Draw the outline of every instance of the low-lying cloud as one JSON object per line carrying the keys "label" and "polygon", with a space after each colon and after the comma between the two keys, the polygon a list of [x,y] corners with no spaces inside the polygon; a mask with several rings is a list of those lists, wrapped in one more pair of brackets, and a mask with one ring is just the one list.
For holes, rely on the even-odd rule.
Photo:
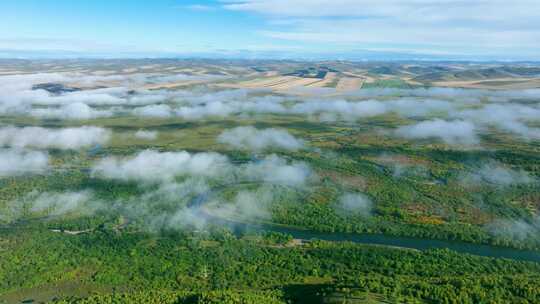
{"label": "low-lying cloud", "polygon": [[133,135],[136,137],[136,138],[146,140],[153,140],[157,139],[158,135],[159,135],[157,131],[139,130]]}
{"label": "low-lying cloud", "polygon": [[143,107],[139,107],[133,110],[133,114],[137,116],[149,117],[164,118],[172,116],[173,113],[171,107],[167,105],[162,104],[160,105],[148,105]]}
{"label": "low-lying cloud", "polygon": [[57,107],[38,108],[30,110],[30,115],[34,117],[43,118],[49,118],[69,120],[86,120],[98,118],[103,117],[110,117],[114,115],[113,110],[98,110],[91,107],[84,103],[78,102],[68,104]]}
{"label": "low-lying cloud", "polygon": [[529,220],[519,219],[500,219],[493,222],[486,226],[488,232],[495,236],[500,237],[515,241],[515,240],[522,241],[528,240],[529,241],[537,241],[540,233],[540,217],[536,217]]}
{"label": "low-lying cloud", "polygon": [[439,119],[434,119],[436,120],[424,121],[411,125],[399,127],[394,133],[399,136],[410,139],[439,139],[448,144],[471,145],[478,143],[479,139],[477,138],[475,125],[470,122],[461,120],[447,121]]}
{"label": "low-lying cloud", "polygon": [[259,151],[267,149],[281,149],[295,151],[301,149],[304,145],[303,141],[296,138],[285,130],[274,129],[274,128],[260,130],[250,126],[246,126],[244,127],[238,127],[223,131],[218,138],[218,142],[229,145],[238,149],[245,149]]}
{"label": "low-lying cloud", "polygon": [[369,197],[363,194],[359,193],[344,193],[340,198],[338,204],[338,212],[342,213],[347,214],[359,215],[365,217],[370,216],[373,208],[373,203]]}
{"label": "low-lying cloud", "polygon": [[188,176],[195,176],[209,178],[226,179],[227,182],[250,181],[266,182],[294,186],[301,186],[308,182],[314,175],[308,165],[302,162],[288,161],[276,155],[270,155],[258,160],[243,164],[235,165],[225,156],[215,152],[190,153],[185,151],[175,152],[160,152],[153,150],[144,150],[131,157],[108,157],[98,161],[91,169],[93,176],[126,181],[159,182],[172,181],[175,177]]}
{"label": "low-lying cloud", "polygon": [[42,192],[34,190],[0,207],[0,221],[9,222],[28,216],[34,216],[34,215],[51,217],[74,213],[78,215],[89,215],[106,207],[104,203],[96,199],[91,191],[87,191],[47,192]]}
{"label": "low-lying cloud", "polygon": [[251,191],[239,191],[231,202],[220,202],[217,204],[212,204],[208,207],[208,211],[213,215],[230,219],[247,220],[267,219],[271,218],[269,207],[273,200],[273,195],[269,188],[262,188]]}
{"label": "low-lying cloud", "polygon": [[111,132],[103,128],[90,126],[86,126],[74,128],[51,129],[39,127],[24,127],[22,128],[9,126],[0,128],[0,146],[4,146],[16,148],[37,148],[44,149],[48,148],[67,149],[78,149],[108,142],[111,136]]}
{"label": "low-lying cloud", "polygon": [[275,155],[270,155],[261,160],[253,163],[249,163],[241,167],[241,173],[240,175],[249,180],[257,181],[261,181],[278,184],[292,186],[304,186],[314,175],[310,167],[306,164],[302,162],[294,162],[288,163],[286,160]]}
{"label": "low-lying cloud", "polygon": [[0,149],[0,177],[11,176],[16,176],[28,174],[37,174],[46,172],[49,167],[49,158],[47,153],[36,151],[29,151],[18,149]]}
{"label": "low-lying cloud", "polygon": [[485,183],[500,186],[504,186],[533,183],[536,180],[524,170],[516,170],[504,165],[493,161],[484,164],[472,172],[465,174],[462,179],[462,183],[466,185],[473,184]]}
{"label": "low-lying cloud", "polygon": [[526,140],[536,140],[540,139],[540,128],[529,127],[526,122],[529,121],[536,121],[540,120],[540,108],[529,106],[510,104],[490,104],[478,109],[466,110],[456,113],[453,115],[470,120],[483,125],[495,127],[503,131],[519,135],[522,138]]}
{"label": "low-lying cloud", "polygon": [[192,154],[184,151],[178,152],[160,152],[152,150],[144,150],[132,157],[123,158],[109,157],[103,159],[93,166],[91,175],[127,181],[132,180],[150,182],[173,180],[176,176],[205,176],[210,177],[218,175],[229,169],[230,163],[226,157],[217,153],[198,153]]}
{"label": "low-lying cloud", "polygon": [[90,211],[86,208],[96,208],[98,203],[89,204],[92,199],[92,193],[88,191],[81,191],[79,192],[68,192],[64,193],[48,192],[41,193],[31,192],[25,198],[25,200],[31,202],[30,211],[39,213],[43,212],[49,215],[57,215],[55,216],[66,214],[70,212],[78,210],[85,205],[86,212]]}
{"label": "low-lying cloud", "polygon": [[[478,138],[471,133],[479,134],[493,128],[516,135],[523,140],[540,140],[540,128],[534,126],[540,119],[540,109],[536,102],[519,103],[524,100],[530,101],[538,97],[539,89],[498,91],[488,90],[444,88],[393,89],[389,88],[364,89],[339,95],[334,94],[317,98],[306,96],[270,95],[268,91],[243,89],[225,90],[213,90],[201,85],[188,90],[145,89],[145,85],[173,81],[193,80],[199,78],[212,79],[212,76],[202,76],[143,74],[98,76],[79,73],[51,73],[22,75],[0,76],[0,115],[24,115],[42,118],[75,119],[83,120],[126,115],[157,118],[169,118],[176,117],[187,120],[198,120],[236,116],[243,117],[258,114],[304,115],[323,122],[347,121],[351,123],[365,118],[392,113],[401,117],[418,119],[420,125],[407,127],[394,134],[411,139],[424,138],[438,138],[450,144],[467,144],[478,143]],[[42,89],[32,90],[34,84],[51,82],[82,88],[78,91],[67,91],[55,94]],[[440,128],[447,129],[444,133]]]}
{"label": "low-lying cloud", "polygon": [[388,154],[385,153],[377,157],[377,162],[381,163],[392,171],[393,176],[397,178],[404,176],[422,176],[424,177],[428,175],[427,168],[423,165],[412,162],[406,157],[402,155],[398,155]]}

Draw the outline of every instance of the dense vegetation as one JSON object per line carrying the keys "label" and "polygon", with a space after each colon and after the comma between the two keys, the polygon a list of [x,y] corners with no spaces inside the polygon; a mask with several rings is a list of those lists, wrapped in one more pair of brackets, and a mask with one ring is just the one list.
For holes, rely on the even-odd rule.
{"label": "dense vegetation", "polygon": [[171,303],[217,303],[222,300],[226,303],[281,303],[294,300],[300,290],[321,298],[333,292],[369,292],[394,301],[414,302],[419,301],[446,303],[504,303],[513,302],[534,303],[540,300],[540,280],[538,264],[464,255],[445,250],[419,251],[340,243],[315,242],[299,246],[287,246],[272,236],[246,235],[240,240],[224,231],[195,235],[164,232],[161,236],[138,234],[117,234],[108,230],[76,236],[32,229],[4,229],[0,257],[1,289],[5,299],[10,299],[10,292],[16,294],[17,290],[27,290],[30,295],[39,295],[49,289],[57,290],[59,296],[72,293],[73,281],[80,292],[87,289],[115,291],[113,295],[93,296],[80,303],[115,302],[125,298],[135,302],[150,298]]}
{"label": "dense vegetation", "polygon": [[[495,160],[515,168],[526,170],[533,176],[538,176],[540,159],[534,146],[516,142],[512,149],[500,142],[490,150],[448,150],[444,145],[426,146],[414,146],[394,138],[379,137],[371,128],[380,119],[372,119],[369,123],[325,125],[302,121],[295,117],[267,117],[254,123],[258,127],[283,127],[299,137],[309,139],[311,146],[324,150],[320,152],[305,150],[295,152],[269,151],[291,159],[308,163],[319,177],[319,182],[298,193],[289,193],[272,206],[272,222],[330,232],[376,233],[492,244],[521,248],[539,248],[538,238],[517,239],[512,236],[490,234],[485,225],[496,219],[525,219],[532,223],[540,203],[540,191],[537,183],[496,186],[488,183],[463,183],[463,177],[484,162]],[[0,180],[0,206],[8,203],[31,191],[93,190],[100,199],[112,201],[140,195],[149,189],[140,187],[137,183],[114,182],[91,177],[87,169],[91,162],[106,154],[129,155],[145,148],[128,136],[119,136],[110,147],[102,149],[98,155],[63,151],[50,151],[59,167],[69,166],[69,171],[59,170],[52,175],[4,178]],[[182,140],[175,140],[176,128],[160,129],[171,124],[165,121],[159,128],[162,139],[152,144],[152,148],[167,151],[181,150],[196,151],[214,150],[227,155],[234,161],[244,162],[250,159],[250,154],[243,151],[233,151],[215,144],[215,138],[222,129],[232,126],[232,122],[192,123],[186,128],[181,128]],[[343,192],[363,192],[375,202],[372,217],[344,216],[335,210],[334,203]],[[58,223],[66,229],[87,229],[89,219]],[[125,128],[137,129],[144,125],[144,121],[125,122]],[[380,118],[382,125],[390,126],[399,123],[389,118]],[[388,155],[405,163],[385,160]],[[116,219],[116,214],[108,214],[108,218]],[[115,119],[113,126],[118,126],[120,119]],[[103,121],[105,127],[114,122]],[[9,212],[4,210],[4,217],[9,217]],[[214,181],[218,185],[228,181]],[[250,119],[241,124],[251,124]],[[235,191],[243,190],[236,186]]]}

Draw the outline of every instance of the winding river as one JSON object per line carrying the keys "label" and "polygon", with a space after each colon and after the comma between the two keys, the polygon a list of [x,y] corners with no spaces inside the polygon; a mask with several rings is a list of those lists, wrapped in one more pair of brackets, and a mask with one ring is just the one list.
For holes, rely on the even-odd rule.
{"label": "winding river", "polygon": [[479,244],[474,244],[466,242],[405,237],[377,234],[328,233],[292,227],[288,227],[276,224],[256,223],[248,223],[216,216],[204,211],[203,207],[210,197],[227,186],[219,186],[205,193],[199,195],[192,199],[190,205],[199,209],[201,215],[216,223],[223,224],[229,226],[235,234],[241,235],[247,232],[266,232],[270,231],[288,234],[297,239],[306,240],[345,241],[363,244],[369,244],[389,246],[420,250],[435,249],[449,249],[458,252],[487,257],[500,258],[505,258],[523,261],[530,261],[540,263],[540,251],[524,250],[498,246]]}

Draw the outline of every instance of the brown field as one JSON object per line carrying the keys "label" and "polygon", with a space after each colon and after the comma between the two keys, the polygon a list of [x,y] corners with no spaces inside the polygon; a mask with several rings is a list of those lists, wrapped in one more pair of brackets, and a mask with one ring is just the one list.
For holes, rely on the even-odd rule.
{"label": "brown field", "polygon": [[499,89],[503,90],[514,89],[525,89],[540,88],[540,79],[534,78],[498,78],[500,79],[495,79],[480,81],[447,81],[433,82],[433,86],[448,87],[464,88],[485,89]]}
{"label": "brown field", "polygon": [[365,80],[365,78],[359,78],[345,77],[340,79],[338,84],[336,88],[339,91],[350,91],[354,90],[361,89]]}

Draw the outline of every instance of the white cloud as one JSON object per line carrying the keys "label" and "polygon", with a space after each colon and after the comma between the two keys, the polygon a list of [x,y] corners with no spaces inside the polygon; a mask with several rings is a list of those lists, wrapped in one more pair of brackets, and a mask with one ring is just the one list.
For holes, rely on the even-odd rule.
{"label": "white cloud", "polygon": [[501,130],[519,135],[526,140],[536,139],[540,139],[540,128],[529,127],[526,123],[528,121],[540,121],[540,109],[536,107],[504,103],[506,104],[488,104],[480,108],[471,110],[466,110],[455,113],[454,116],[463,118],[481,123],[489,126],[493,126]]}
{"label": "white cloud", "polygon": [[162,104],[160,105],[150,105],[142,107],[139,107],[133,110],[134,114],[139,116],[152,117],[164,118],[169,117],[172,115],[172,111],[171,107],[167,105]]}
{"label": "white cloud", "polygon": [[534,178],[529,175],[526,171],[520,170],[514,170],[496,162],[490,162],[484,164],[474,172],[465,175],[462,181],[463,184],[468,185],[475,183],[484,182],[500,186],[504,186],[520,184],[525,184],[534,182]]}
{"label": "white cloud", "polygon": [[145,150],[132,157],[122,158],[110,157],[103,159],[93,166],[92,170],[92,174],[96,176],[102,176],[107,178],[123,180],[134,180],[151,182],[172,180],[176,176],[188,175],[213,177],[223,173],[223,171],[228,169],[230,165],[228,160],[225,156],[215,153],[201,153],[191,154],[185,151],[177,152],[159,152],[151,150]]}
{"label": "white cloud", "polygon": [[344,211],[348,214],[352,214],[365,216],[369,216],[371,213],[373,204],[371,200],[366,195],[358,193],[346,193],[342,195],[339,201],[339,205],[340,211]]}
{"label": "white cloud", "polygon": [[214,116],[217,117],[224,117],[228,116],[233,113],[236,109],[232,104],[218,100],[206,103],[202,105],[190,106],[184,106],[180,107],[175,110],[175,114],[180,117],[186,119],[190,120],[197,119],[201,119]]}
{"label": "white cloud", "polygon": [[249,149],[258,151],[270,148],[275,148],[295,151],[303,147],[303,142],[297,139],[285,130],[273,129],[267,129],[259,130],[250,126],[245,127],[238,127],[224,131],[219,135],[218,140],[221,143],[227,144],[240,149]]}
{"label": "white cloud", "polygon": [[540,230],[540,217],[537,216],[529,220],[519,219],[499,219],[487,225],[486,227],[489,232],[495,236],[507,238],[513,241],[517,240],[520,241],[528,240],[531,241],[537,241]]}
{"label": "white cloud", "polygon": [[[525,99],[536,98],[540,93],[540,89],[508,90],[495,90],[473,89],[455,88],[433,87],[427,88],[402,89],[392,88],[363,88],[359,90],[346,93],[346,96],[357,96],[371,98],[383,96],[404,97],[414,97],[437,98],[452,99],[452,102],[465,100],[467,104],[473,102],[478,102],[481,97],[489,97],[489,99],[501,102],[510,100],[511,99]],[[459,100],[455,100],[455,98],[459,98]]]}
{"label": "white cloud", "polygon": [[273,201],[273,195],[269,189],[263,188],[253,191],[240,191],[235,197],[232,202],[226,202],[212,203],[208,206],[208,210],[214,215],[221,217],[244,220],[267,219],[271,217],[268,207]]}
{"label": "white cloud", "polygon": [[307,164],[300,162],[296,162],[288,163],[286,160],[275,155],[270,155],[259,161],[245,165],[242,172],[247,178],[249,180],[261,181],[292,186],[301,186],[305,184],[313,174],[310,168]]}
{"label": "white cloud", "polygon": [[269,19],[270,26],[260,32],[264,36],[272,38],[317,43],[333,43],[351,49],[356,45],[363,47],[387,45],[390,50],[394,49],[398,51],[404,47],[414,50],[444,51],[457,54],[486,54],[503,53],[511,57],[520,54],[534,55],[533,50],[539,46],[540,36],[540,25],[536,12],[540,10],[540,2],[532,0],[522,0],[510,2],[502,0],[482,1],[471,1],[449,0],[445,1],[423,0],[402,1],[394,0],[339,0],[335,1],[313,0],[245,0],[241,1],[222,1],[227,9],[261,14]]}
{"label": "white cloud", "polygon": [[52,192],[36,193],[30,193],[24,200],[31,200],[32,204],[30,210],[33,212],[45,212],[50,215],[60,215],[75,211],[80,208],[91,200],[92,194],[87,191],[83,191],[79,192],[56,193]]}
{"label": "white cloud", "polygon": [[155,131],[139,130],[133,135],[137,138],[147,140],[154,140],[158,137],[158,133],[159,132]]}
{"label": "white cloud", "polygon": [[[203,98],[207,95],[219,96],[219,93],[205,94],[187,91],[132,89],[134,87],[140,87],[147,83],[160,83],[184,78],[211,79],[215,77],[177,75],[159,76],[150,73],[146,74],[98,76],[79,73],[52,73],[48,74],[33,74],[0,76],[0,114],[17,115],[26,115],[38,117],[69,119],[90,119],[111,116],[117,112],[124,113],[130,113],[131,109],[127,107],[149,105],[148,109],[142,106],[135,111],[135,115],[152,116],[167,117],[165,105],[153,105],[179,98]],[[50,93],[43,89],[33,89],[35,84],[51,83],[66,87],[84,88],[78,91],[60,91],[56,93]],[[95,88],[103,85],[110,86],[105,88]]]}
{"label": "white cloud", "polygon": [[[527,10],[540,6],[534,1],[528,0],[516,1],[511,4],[503,0],[466,2],[453,0],[438,1],[434,0],[412,0],[408,1],[388,0],[338,0],[330,2],[323,0],[236,0],[232,1],[222,0],[224,7],[233,10],[253,11],[258,13],[284,16],[317,17],[339,16],[380,17],[386,16],[406,19],[414,17],[421,17],[420,21],[456,19],[461,20],[465,19],[484,20],[504,20],[508,18],[502,13],[506,12],[511,16],[520,16],[535,17],[534,13]],[[492,12],[492,15],[481,14],[478,12]]]}
{"label": "white cloud", "polygon": [[227,182],[250,181],[266,182],[294,186],[303,186],[314,175],[308,165],[302,162],[290,162],[275,155],[268,156],[260,160],[240,165],[234,166],[226,156],[211,152],[206,153],[170,152],[160,152],[152,150],[144,150],[134,156],[122,158],[114,157],[108,157],[101,160],[92,167],[92,175],[106,178],[122,180],[132,180],[146,182],[168,182],[179,176],[185,176],[207,178],[225,178]]}
{"label": "white cloud", "polygon": [[397,100],[386,101],[387,105],[392,112],[395,112],[404,117],[425,117],[432,114],[439,113],[447,114],[450,111],[454,110],[460,103],[457,101],[452,102],[444,100],[430,99],[422,99],[422,100],[407,98],[395,99]]}
{"label": "white cloud", "polygon": [[99,127],[83,126],[84,127],[72,128],[50,129],[39,127],[25,127],[21,128],[15,127],[6,127],[0,128],[0,146],[5,146],[19,148],[33,147],[34,148],[48,148],[71,149],[77,149],[98,144],[104,144],[109,140],[111,135],[110,131]]}
{"label": "white cloud", "polygon": [[446,121],[438,119],[435,120],[425,121],[412,125],[399,127],[395,132],[396,135],[411,139],[428,139],[437,138],[442,140],[448,144],[452,144],[471,145],[479,142],[476,134],[476,128],[471,122],[457,120],[455,121]]}
{"label": "white cloud", "polygon": [[426,177],[428,176],[427,168],[424,165],[415,163],[410,161],[407,157],[403,155],[384,153],[377,157],[377,161],[381,163],[392,171],[394,177],[398,178],[402,176],[408,176],[412,175]]}
{"label": "white cloud", "polygon": [[5,176],[16,176],[20,175],[45,172],[49,167],[48,163],[49,161],[48,154],[43,152],[33,151],[27,151],[15,149],[0,149],[0,177]]}
{"label": "white cloud", "polygon": [[10,222],[25,216],[29,213],[37,213],[41,215],[53,216],[57,216],[75,212],[79,215],[90,214],[105,207],[103,202],[96,200],[91,191],[65,192],[40,192],[34,190],[0,207],[0,221]]}
{"label": "white cloud", "polygon": [[357,102],[352,102],[344,100],[316,100],[314,101],[307,101],[295,104],[291,109],[292,113],[306,114],[327,113],[334,113],[340,115],[343,119],[352,120],[364,117],[369,117],[379,115],[386,113],[389,109],[383,102],[372,100]]}
{"label": "white cloud", "polygon": [[194,11],[201,12],[205,12],[212,11],[216,9],[216,7],[207,5],[193,4],[191,5],[182,6],[182,8],[183,8]]}
{"label": "white cloud", "polygon": [[113,111],[109,110],[97,110],[91,107],[84,103],[79,102],[75,102],[56,108],[46,107],[48,108],[39,108],[28,111],[31,116],[43,118],[55,118],[69,120],[85,120],[97,118],[102,117],[109,117],[114,115]]}
{"label": "white cloud", "polygon": [[168,229],[203,228],[207,222],[207,218],[200,213],[199,206],[192,206],[188,204],[195,197],[203,196],[211,189],[204,178],[196,177],[190,177],[180,182],[169,180],[164,181],[158,185],[157,189],[151,188],[145,188],[144,194],[140,196],[135,196],[122,200],[116,201],[113,205],[108,207],[114,209],[130,218],[140,219],[143,224],[143,228],[150,231],[159,231],[164,228]]}
{"label": "white cloud", "polygon": [[33,103],[39,105],[64,105],[74,103],[82,103],[90,105],[114,105],[126,103],[125,97],[126,89],[121,87],[112,88],[96,89],[81,90],[83,91],[68,92],[58,96],[54,95],[47,95],[47,97],[34,100]]}

